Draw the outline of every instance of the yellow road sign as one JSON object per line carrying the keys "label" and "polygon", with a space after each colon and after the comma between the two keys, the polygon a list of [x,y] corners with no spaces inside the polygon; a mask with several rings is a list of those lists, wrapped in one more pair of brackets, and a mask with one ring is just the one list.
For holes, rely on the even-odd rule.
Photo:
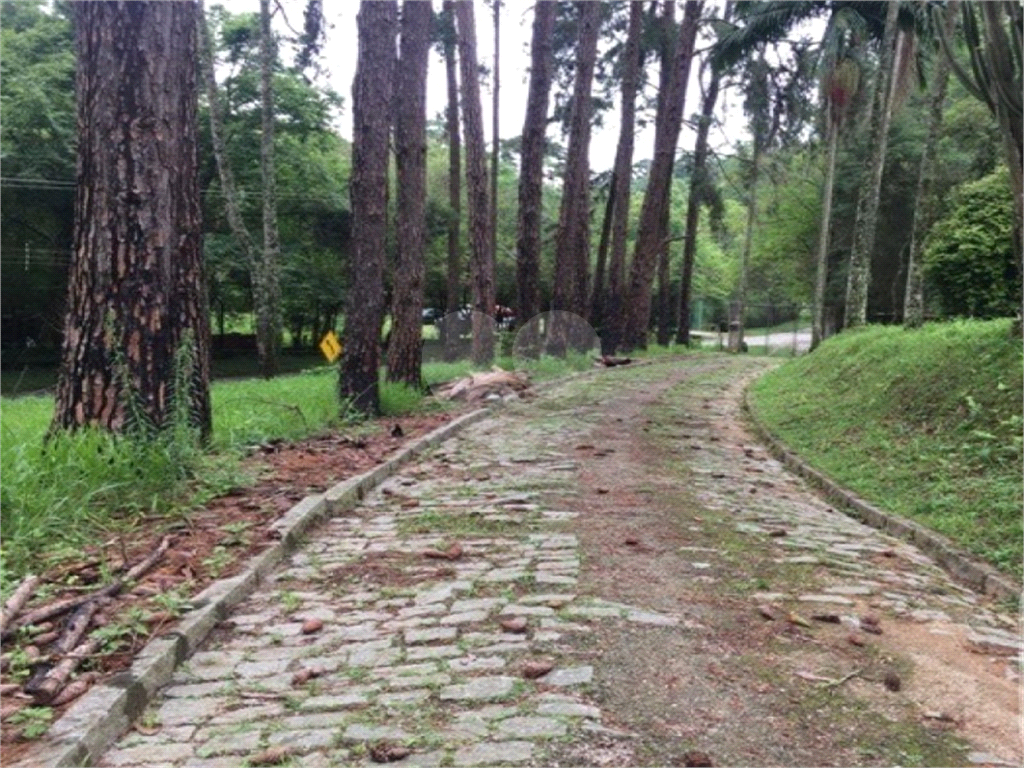
{"label": "yellow road sign", "polygon": [[340,357],[343,348],[342,345],[333,331],[328,331],[319,343],[319,347],[329,363],[333,363]]}

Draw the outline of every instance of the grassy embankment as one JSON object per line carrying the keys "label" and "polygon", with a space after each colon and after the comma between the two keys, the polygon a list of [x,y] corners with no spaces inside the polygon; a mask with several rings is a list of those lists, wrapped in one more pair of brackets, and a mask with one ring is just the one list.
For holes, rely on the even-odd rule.
{"label": "grassy embankment", "polygon": [[748,399],[757,419],[813,466],[883,509],[911,518],[957,541],[960,545],[1004,571],[1022,576],[1022,350],[1020,340],[1009,337],[1010,321],[963,321],[929,325],[910,333],[898,327],[875,327],[837,335],[811,354],[785,364],[763,376],[751,388]]}
{"label": "grassy embankment", "polygon": [[[53,413],[53,398],[47,395],[0,399],[0,459],[2,523],[0,586],[5,594],[11,583],[31,568],[37,571],[67,555],[80,555],[82,546],[106,540],[157,516],[171,521],[216,495],[251,481],[242,474],[240,460],[250,447],[274,439],[296,440],[340,426],[352,434],[363,428],[356,414],[343,412],[337,397],[337,367],[321,365],[299,374],[274,378],[216,381],[211,389],[214,430],[211,447],[201,450],[187,431],[172,429],[151,440],[119,439],[94,431],[59,436],[45,444],[43,439]],[[442,407],[409,387],[382,382],[381,401],[385,417]],[[563,360],[544,358],[528,366],[535,381],[590,367],[593,361],[577,354]],[[424,364],[424,381],[430,386],[466,375],[472,369],[468,361]],[[514,367],[512,358],[502,357],[496,363],[510,369]]]}

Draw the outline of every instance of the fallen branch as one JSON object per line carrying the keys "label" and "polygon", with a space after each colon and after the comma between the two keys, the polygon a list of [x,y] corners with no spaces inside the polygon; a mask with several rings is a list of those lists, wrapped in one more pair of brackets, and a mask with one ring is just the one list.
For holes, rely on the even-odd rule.
{"label": "fallen branch", "polygon": [[100,646],[100,639],[90,639],[76,648],[45,674],[40,683],[31,690],[26,685],[26,692],[31,694],[37,704],[46,704],[55,698],[82,660],[93,655]]}
{"label": "fallen branch", "polygon": [[845,683],[851,679],[861,674],[862,669],[857,669],[841,678],[835,679],[826,677],[800,670],[796,671],[794,674],[802,679],[812,682],[819,682],[818,688],[825,689],[836,687]]}
{"label": "fallen branch", "polygon": [[57,640],[50,655],[63,655],[72,652],[79,644],[100,606],[100,600],[93,600],[79,607],[69,620],[65,628],[64,634]]}
{"label": "fallen branch", "polygon": [[40,581],[40,577],[30,574],[25,577],[10,597],[4,606],[2,614],[0,614],[0,632],[1,634],[7,625],[20,611],[31,596],[38,585]]}
{"label": "fallen branch", "polygon": [[819,687],[825,689],[836,687],[845,683],[855,677],[860,675],[863,670],[861,669],[857,669],[841,678],[822,683]]}
{"label": "fallen branch", "polygon": [[2,632],[4,639],[19,629],[57,616],[104,597],[112,597],[119,593],[126,583],[137,579],[156,564],[166,552],[172,540],[170,536],[165,536],[156,550],[125,573],[97,592],[68,599],[44,606],[23,615],[17,623]]}

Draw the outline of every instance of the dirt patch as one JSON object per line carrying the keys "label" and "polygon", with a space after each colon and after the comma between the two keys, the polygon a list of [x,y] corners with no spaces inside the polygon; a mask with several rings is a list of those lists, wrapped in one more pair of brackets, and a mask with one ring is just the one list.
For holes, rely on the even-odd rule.
{"label": "dirt patch", "polygon": [[[593,694],[634,738],[590,755],[609,764],[683,765],[694,751],[707,753],[716,765],[962,765],[968,748],[987,751],[1007,761],[1020,758],[1019,685],[1003,676],[1006,665],[966,653],[953,636],[933,635],[921,624],[886,616],[884,634],[853,646],[848,626],[809,619],[867,610],[867,600],[858,598],[840,612],[776,604],[771,620],[761,615],[751,594],[769,588],[783,592],[812,592],[827,582],[825,567],[787,562],[776,538],[739,534],[730,513],[706,508],[687,486],[692,472],[703,472],[702,453],[712,448],[736,456],[727,469],[710,475],[741,511],[764,495],[799,503],[805,491],[793,477],[764,470],[764,452],[744,427],[737,404],[743,381],[760,368],[756,361],[688,363],[634,387],[622,386],[601,409],[614,417],[573,438],[572,455],[579,463],[580,494],[567,505],[581,513],[574,528],[584,554],[579,592],[679,616],[678,627],[636,627],[623,622],[594,625],[592,633],[575,643],[577,652],[600,656]],[[869,555],[871,560],[897,571],[913,571],[915,565],[891,553]],[[725,380],[719,397],[706,395],[710,387],[689,388],[688,381],[711,377]],[[563,756],[570,762],[583,756],[578,749]]]}
{"label": "dirt patch", "polygon": [[[142,518],[131,530],[85,551],[79,561],[66,562],[44,574],[37,598],[25,609],[98,590],[126,563],[133,565],[155,549],[163,537],[171,536],[171,545],[164,557],[143,577],[102,607],[96,623],[106,628],[109,640],[80,668],[95,685],[131,665],[137,652],[152,638],[173,630],[179,615],[188,608],[188,600],[217,579],[231,576],[274,541],[269,526],[303,497],[324,491],[334,484],[375,467],[406,444],[458,416],[459,410],[448,409],[440,413],[384,419],[361,426],[357,436],[334,431],[298,441],[275,441],[259,446],[245,462],[245,469],[257,479],[251,486],[236,488],[185,515],[172,518]],[[5,662],[0,678],[2,684],[22,683],[45,664],[47,647],[33,642],[33,637],[64,630],[69,613],[40,626],[19,632],[3,643]],[[31,697],[14,688],[4,692],[0,736],[5,762],[16,762],[33,746],[24,736],[27,724],[16,713],[33,705]],[[390,565],[377,563],[368,574],[373,578],[390,578]],[[58,719],[72,702],[52,708],[52,720]],[[25,653],[42,657],[32,662]]]}

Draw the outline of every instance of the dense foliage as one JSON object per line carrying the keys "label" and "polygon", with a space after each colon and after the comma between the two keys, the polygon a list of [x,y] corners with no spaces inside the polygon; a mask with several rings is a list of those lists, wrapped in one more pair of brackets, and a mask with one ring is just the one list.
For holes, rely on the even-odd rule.
{"label": "dense foliage", "polygon": [[950,213],[931,230],[925,253],[926,275],[944,315],[988,318],[1015,314],[1021,303],[1020,255],[1013,251],[1013,202],[1009,187],[1007,169],[1003,167],[994,173],[960,187]]}

